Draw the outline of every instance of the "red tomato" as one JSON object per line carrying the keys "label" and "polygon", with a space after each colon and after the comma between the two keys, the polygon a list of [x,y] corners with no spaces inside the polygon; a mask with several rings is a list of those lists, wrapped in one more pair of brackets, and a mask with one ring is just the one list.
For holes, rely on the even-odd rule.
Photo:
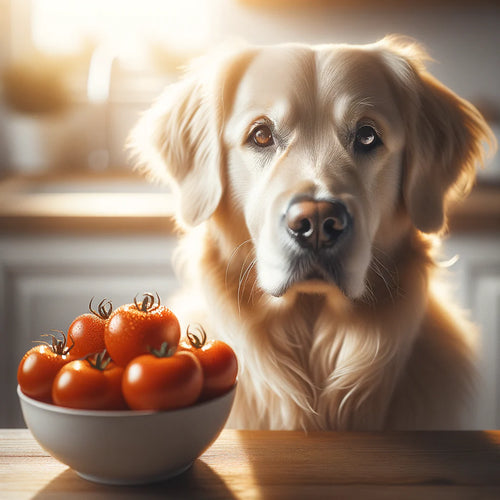
{"label": "red tomato", "polygon": [[149,353],[151,349],[159,350],[163,344],[167,343],[169,348],[175,348],[178,344],[180,336],[180,326],[177,318],[171,310],[161,305],[159,299],[155,304],[153,295],[145,294],[142,303],[126,304],[116,309],[111,315],[105,327],[104,339],[107,350],[114,361],[119,365],[124,367],[134,358],[142,354]]}
{"label": "red tomato", "polygon": [[180,349],[186,350],[193,353],[199,360],[203,370],[204,382],[200,400],[210,399],[228,391],[235,383],[238,371],[238,364],[236,356],[231,347],[223,341],[215,340],[206,341],[206,333],[200,325],[196,325],[200,335],[199,337],[188,328],[187,334],[187,338],[182,340],[179,345]]}
{"label": "red tomato", "polygon": [[17,378],[20,387],[23,393],[34,399],[49,403],[52,402],[51,394],[53,381],[60,369],[66,364],[75,358],[70,353],[72,346],[68,348],[66,344],[66,336],[61,332],[64,340],[58,340],[54,335],[50,334],[52,338],[51,344],[45,343],[32,348],[23,357],[18,367]]}
{"label": "red tomato", "polygon": [[60,406],[79,409],[102,410],[122,410],[127,409],[121,390],[123,368],[115,365],[104,351],[95,356],[93,360],[89,357],[83,360],[75,360],[68,363],[59,371],[54,381],[52,389],[52,398],[54,403]]}
{"label": "red tomato", "polygon": [[166,410],[188,406],[196,402],[201,392],[203,383],[203,375],[201,365],[194,355],[186,351],[182,351],[171,355],[163,355],[147,354],[139,356],[129,363],[125,370],[122,383],[122,391],[128,406],[134,410]]}
{"label": "red tomato", "polygon": [[108,300],[103,298],[98,307],[98,311],[92,310],[92,300],[90,301],[89,306],[90,313],[83,314],[74,319],[68,329],[68,337],[73,341],[74,345],[72,353],[75,358],[84,357],[90,354],[101,352],[105,349],[104,334],[104,330],[106,322],[110,315],[112,310],[112,303]]}

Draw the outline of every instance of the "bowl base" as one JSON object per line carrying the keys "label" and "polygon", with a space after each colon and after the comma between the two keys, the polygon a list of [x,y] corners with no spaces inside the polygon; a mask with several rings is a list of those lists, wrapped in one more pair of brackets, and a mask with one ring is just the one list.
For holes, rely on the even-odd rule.
{"label": "bowl base", "polygon": [[168,473],[145,477],[135,478],[109,478],[75,471],[79,476],[89,481],[101,484],[112,485],[137,485],[153,483],[165,481],[181,474],[187,470],[192,466],[193,462],[192,462],[187,465],[173,471],[169,471]]}

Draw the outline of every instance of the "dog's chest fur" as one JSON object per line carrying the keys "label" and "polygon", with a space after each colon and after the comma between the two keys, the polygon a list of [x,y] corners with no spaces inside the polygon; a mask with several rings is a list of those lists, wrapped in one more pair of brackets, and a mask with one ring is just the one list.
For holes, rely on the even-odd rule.
{"label": "dog's chest fur", "polygon": [[[228,340],[235,347],[242,362],[240,373],[240,388],[231,422],[236,427],[283,429],[299,428],[314,429],[382,428],[393,390],[398,378],[402,358],[394,354],[402,351],[400,347],[376,328],[363,330],[347,327],[352,321],[344,321],[341,314],[324,297],[317,295],[298,295],[293,303],[277,307],[271,315],[256,320],[248,318],[231,326],[229,331],[240,330]],[[228,316],[224,316],[225,327],[216,327],[220,333],[228,330]]]}

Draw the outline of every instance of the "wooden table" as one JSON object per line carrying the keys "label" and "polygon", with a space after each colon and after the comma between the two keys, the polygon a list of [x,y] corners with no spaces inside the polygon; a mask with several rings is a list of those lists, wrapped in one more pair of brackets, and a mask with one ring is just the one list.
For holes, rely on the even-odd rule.
{"label": "wooden table", "polygon": [[44,452],[25,429],[0,430],[0,499],[101,499],[146,498],[255,499],[264,498],[312,500],[317,498],[392,499],[423,499],[500,498],[500,431],[474,432],[335,433],[321,432],[305,434],[300,432],[252,431],[225,430],[214,444],[187,472],[167,482],[146,486],[123,487],[98,485],[85,480]]}

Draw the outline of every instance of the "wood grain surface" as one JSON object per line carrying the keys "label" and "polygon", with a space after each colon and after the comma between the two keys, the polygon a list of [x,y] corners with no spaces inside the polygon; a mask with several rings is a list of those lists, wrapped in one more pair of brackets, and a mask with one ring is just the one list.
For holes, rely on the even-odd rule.
{"label": "wood grain surface", "polygon": [[26,429],[0,430],[0,499],[109,499],[127,498],[224,499],[278,499],[355,498],[423,499],[500,498],[500,431],[472,432],[337,433],[333,432],[245,431],[225,430],[208,451],[185,473],[169,481],[150,485],[129,487],[100,485],[86,481],[42,450]]}

